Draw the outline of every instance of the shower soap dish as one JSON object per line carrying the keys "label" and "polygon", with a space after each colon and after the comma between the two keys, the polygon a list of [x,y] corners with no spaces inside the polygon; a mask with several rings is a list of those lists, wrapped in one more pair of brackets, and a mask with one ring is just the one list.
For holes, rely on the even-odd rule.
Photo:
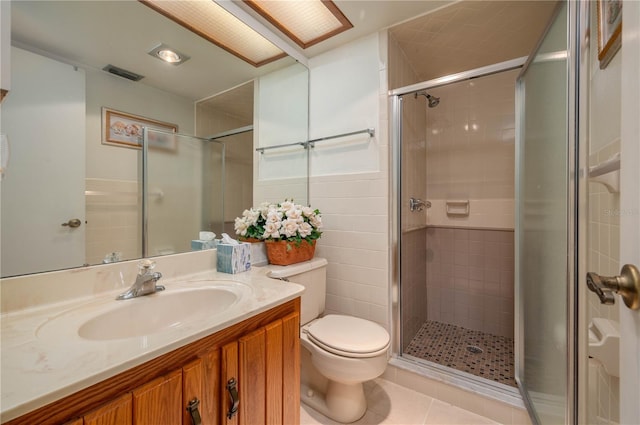
{"label": "shower soap dish", "polygon": [[469,200],[446,200],[446,214],[449,216],[468,216],[470,211],[470,207]]}

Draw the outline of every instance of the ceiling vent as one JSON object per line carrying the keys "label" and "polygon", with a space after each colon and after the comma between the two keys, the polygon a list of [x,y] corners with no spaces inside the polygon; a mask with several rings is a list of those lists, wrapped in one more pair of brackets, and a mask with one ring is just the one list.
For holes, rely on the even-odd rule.
{"label": "ceiling vent", "polygon": [[134,81],[139,81],[144,78],[144,76],[115,66],[110,64],[103,68],[103,70],[110,73],[129,80]]}

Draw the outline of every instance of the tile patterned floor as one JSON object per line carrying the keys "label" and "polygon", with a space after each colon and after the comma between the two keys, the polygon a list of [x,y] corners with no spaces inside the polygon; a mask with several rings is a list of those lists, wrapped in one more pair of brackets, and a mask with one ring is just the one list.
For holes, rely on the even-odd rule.
{"label": "tile patterned floor", "polygon": [[435,321],[427,321],[421,328],[406,349],[405,354],[446,366],[507,385],[516,386],[514,375],[514,352],[513,339],[489,334]]}
{"label": "tile patterned floor", "polygon": [[[365,393],[368,405],[368,409],[363,417],[353,424],[360,425],[372,425],[376,424],[395,425],[497,425],[498,423],[484,417],[382,379],[378,379],[365,383]],[[300,425],[340,425],[326,417],[302,403]]]}

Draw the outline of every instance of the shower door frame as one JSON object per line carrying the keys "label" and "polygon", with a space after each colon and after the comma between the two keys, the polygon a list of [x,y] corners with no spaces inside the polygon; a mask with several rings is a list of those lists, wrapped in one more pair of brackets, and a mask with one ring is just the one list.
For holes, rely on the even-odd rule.
{"label": "shower door frame", "polygon": [[495,390],[494,395],[499,398],[508,399],[517,405],[518,391],[515,387],[512,391],[504,388],[505,386],[484,378],[472,376],[453,368],[439,365],[426,361],[414,362],[401,354],[402,338],[401,313],[401,248],[400,244],[401,230],[401,200],[402,122],[402,96],[422,90],[427,90],[459,82],[512,70],[522,68],[527,60],[527,56],[515,59],[457,73],[394,89],[389,91],[391,106],[391,126],[392,160],[391,193],[395,192],[397,196],[391,196],[391,227],[390,231],[392,248],[390,269],[391,291],[391,315],[392,363],[397,362],[407,365],[413,365],[417,364],[430,376],[445,378],[447,382],[464,385],[468,388],[472,387]]}

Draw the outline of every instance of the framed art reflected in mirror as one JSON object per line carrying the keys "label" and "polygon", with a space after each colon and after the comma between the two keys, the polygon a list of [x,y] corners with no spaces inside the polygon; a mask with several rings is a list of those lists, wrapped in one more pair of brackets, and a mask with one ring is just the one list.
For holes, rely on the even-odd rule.
{"label": "framed art reflected in mirror", "polygon": [[[178,129],[177,125],[135,115],[114,110],[109,108],[102,107],[103,144],[141,149],[142,144],[143,127],[148,127],[153,129],[176,133]],[[168,137],[157,137],[149,141],[149,147],[163,150],[174,153],[177,149],[177,140],[170,136]]]}
{"label": "framed art reflected in mirror", "polygon": [[598,41],[598,58],[600,62],[600,69],[606,68],[621,46],[622,12],[622,0],[597,0],[597,19]]}

